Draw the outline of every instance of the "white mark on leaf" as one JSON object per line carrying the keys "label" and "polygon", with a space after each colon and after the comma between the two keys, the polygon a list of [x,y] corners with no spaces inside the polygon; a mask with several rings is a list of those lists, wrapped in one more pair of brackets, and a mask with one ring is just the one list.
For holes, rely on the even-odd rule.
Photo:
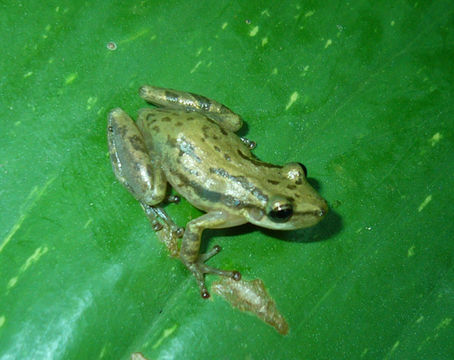
{"label": "white mark on leaf", "polygon": [[430,203],[432,199],[432,195],[430,195],[426,197],[423,202],[419,205],[418,210],[418,212],[420,212]]}
{"label": "white mark on leaf", "polygon": [[293,104],[298,98],[299,96],[298,91],[297,93],[296,91],[292,93],[290,97],[289,101],[286,106],[285,110],[287,111]]}

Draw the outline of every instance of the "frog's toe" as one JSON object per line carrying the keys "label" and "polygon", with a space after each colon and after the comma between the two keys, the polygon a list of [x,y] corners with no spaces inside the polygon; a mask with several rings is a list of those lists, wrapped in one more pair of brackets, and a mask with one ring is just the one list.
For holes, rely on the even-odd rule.
{"label": "frog's toe", "polygon": [[201,263],[203,263],[212,257],[218,254],[222,249],[219,245],[215,245],[211,250],[206,253],[202,254],[199,255],[198,261]]}
{"label": "frog's toe", "polygon": [[184,230],[186,230],[182,227],[175,227],[173,231],[176,237],[181,238],[182,238],[184,234]]}
{"label": "frog's toe", "polygon": [[204,299],[206,299],[210,298],[210,295],[206,288],[203,288],[201,291],[201,297]]}
{"label": "frog's toe", "polygon": [[205,274],[215,274],[231,278],[236,281],[241,280],[241,273],[237,271],[228,271],[210,267],[204,264],[202,257],[205,256],[209,257],[214,255],[220,251],[220,247],[216,245],[210,252],[203,255],[199,258],[198,262],[189,265],[188,267],[195,277],[199,287],[202,298],[207,299],[211,296],[210,295],[206,288],[205,281]]}

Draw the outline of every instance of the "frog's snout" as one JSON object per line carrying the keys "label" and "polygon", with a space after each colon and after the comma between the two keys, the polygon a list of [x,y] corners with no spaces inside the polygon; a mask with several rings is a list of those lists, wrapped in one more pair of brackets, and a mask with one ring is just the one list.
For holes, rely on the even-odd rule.
{"label": "frog's snout", "polygon": [[318,221],[322,220],[326,215],[328,212],[329,207],[328,206],[327,202],[323,199],[320,203],[319,205],[319,209],[315,212],[315,214],[318,219]]}

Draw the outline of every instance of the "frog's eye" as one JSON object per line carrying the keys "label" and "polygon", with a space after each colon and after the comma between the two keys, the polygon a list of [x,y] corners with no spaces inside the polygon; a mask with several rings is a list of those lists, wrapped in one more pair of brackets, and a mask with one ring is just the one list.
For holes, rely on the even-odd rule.
{"label": "frog's eye", "polygon": [[280,198],[275,198],[270,201],[267,207],[267,215],[273,222],[280,223],[286,222],[292,217],[293,213],[293,208],[291,204],[288,199],[283,198],[279,197]]}

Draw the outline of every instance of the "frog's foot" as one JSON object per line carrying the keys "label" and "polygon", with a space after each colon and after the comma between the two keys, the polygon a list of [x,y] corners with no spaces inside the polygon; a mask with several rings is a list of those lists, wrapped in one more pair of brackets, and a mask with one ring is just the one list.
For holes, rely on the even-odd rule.
{"label": "frog's foot", "polygon": [[205,274],[215,274],[231,278],[236,281],[241,280],[241,273],[237,271],[230,271],[222,270],[208,266],[204,262],[220,252],[222,248],[216,244],[213,249],[206,253],[200,255],[195,263],[187,263],[182,259],[183,262],[186,266],[194,275],[198,284],[202,298],[207,299],[211,296],[205,286]]}
{"label": "frog's foot", "polygon": [[178,226],[168,215],[161,207],[157,207],[148,205],[141,202],[142,207],[149,219],[151,224],[154,231],[158,231],[162,230],[165,225],[171,230],[175,237],[180,238],[184,235],[184,228]]}
{"label": "frog's foot", "polygon": [[256,142],[243,137],[240,138],[243,143],[251,150],[252,150],[257,146]]}

